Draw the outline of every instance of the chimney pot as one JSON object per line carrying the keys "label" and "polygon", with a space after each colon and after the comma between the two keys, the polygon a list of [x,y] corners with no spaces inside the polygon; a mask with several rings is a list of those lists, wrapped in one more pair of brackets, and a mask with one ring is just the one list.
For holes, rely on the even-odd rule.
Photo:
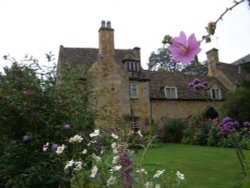
{"label": "chimney pot", "polygon": [[103,19],[101,22],[101,27],[104,28],[105,28],[105,21]]}
{"label": "chimney pot", "polygon": [[111,22],[109,21],[107,21],[107,28],[111,28]]}

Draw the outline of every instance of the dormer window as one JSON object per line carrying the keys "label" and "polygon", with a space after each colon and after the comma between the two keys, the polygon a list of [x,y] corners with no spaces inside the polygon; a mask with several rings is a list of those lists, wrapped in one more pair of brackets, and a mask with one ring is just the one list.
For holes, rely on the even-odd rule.
{"label": "dormer window", "polygon": [[218,88],[214,87],[210,89],[210,93],[212,101],[213,100],[221,100],[222,99],[221,90]]}
{"label": "dormer window", "polygon": [[128,71],[133,72],[139,72],[140,68],[140,66],[139,62],[133,61],[125,61],[125,64]]}
{"label": "dormer window", "polygon": [[177,92],[177,88],[175,87],[169,86],[165,86],[164,90],[165,96],[167,99],[177,99],[178,97]]}

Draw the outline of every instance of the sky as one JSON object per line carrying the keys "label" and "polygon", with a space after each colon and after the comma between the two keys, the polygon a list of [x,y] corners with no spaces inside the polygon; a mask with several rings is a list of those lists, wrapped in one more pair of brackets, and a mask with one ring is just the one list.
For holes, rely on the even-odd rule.
{"label": "sky", "polygon": [[[3,55],[9,55],[19,61],[27,54],[38,59],[41,65],[48,65],[44,54],[50,51],[55,55],[55,62],[57,62],[60,45],[66,47],[89,48],[98,48],[98,32],[102,20],[111,21],[111,25],[114,30],[115,44],[115,49],[132,49],[139,46],[141,50],[141,64],[146,70],[150,53],[163,46],[161,42],[164,36],[168,34],[174,37],[179,35],[180,31],[184,31],[189,37],[193,32],[199,41],[206,32],[205,28],[208,22],[214,21],[229,7],[233,4],[233,0],[88,0],[0,0],[0,21],[1,25],[0,34],[0,68],[11,65],[2,59]],[[198,56],[201,62],[206,60],[206,51],[216,47],[219,51],[219,58],[221,62],[230,63],[246,55],[250,54],[250,6],[244,2],[231,11],[229,11],[217,25],[216,33],[212,39],[212,43],[207,44],[204,42],[201,43],[202,50]]]}

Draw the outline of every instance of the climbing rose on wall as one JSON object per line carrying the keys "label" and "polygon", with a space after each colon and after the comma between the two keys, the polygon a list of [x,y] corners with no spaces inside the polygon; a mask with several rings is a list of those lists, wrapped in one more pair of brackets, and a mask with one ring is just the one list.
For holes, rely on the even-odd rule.
{"label": "climbing rose on wall", "polygon": [[185,64],[189,63],[194,60],[195,56],[201,51],[200,44],[200,42],[196,40],[196,38],[194,34],[191,34],[187,40],[186,34],[182,31],[179,36],[179,37],[172,38],[171,43],[170,47],[169,45],[169,50],[171,51],[172,55],[172,59],[176,61],[179,61]]}

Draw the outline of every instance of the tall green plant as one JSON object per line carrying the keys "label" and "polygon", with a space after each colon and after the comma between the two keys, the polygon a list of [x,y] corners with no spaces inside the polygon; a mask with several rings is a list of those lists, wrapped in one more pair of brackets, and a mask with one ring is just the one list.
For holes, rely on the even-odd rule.
{"label": "tall green plant", "polygon": [[89,105],[87,98],[91,91],[91,87],[85,84],[82,92],[79,92],[79,87],[75,87],[72,83],[77,81],[72,69],[67,69],[62,84],[56,86],[55,68],[44,70],[39,67],[38,62],[31,58],[26,64],[22,64],[15,61],[12,62],[12,66],[4,69],[4,73],[0,75],[0,170],[0,187],[69,187],[70,180],[64,172],[62,164],[58,160],[53,154],[45,153],[42,148],[49,139],[52,142],[48,144],[54,147],[58,144],[63,143],[69,134],[75,134],[81,132],[90,132],[94,127],[94,120],[95,116],[94,112]]}

